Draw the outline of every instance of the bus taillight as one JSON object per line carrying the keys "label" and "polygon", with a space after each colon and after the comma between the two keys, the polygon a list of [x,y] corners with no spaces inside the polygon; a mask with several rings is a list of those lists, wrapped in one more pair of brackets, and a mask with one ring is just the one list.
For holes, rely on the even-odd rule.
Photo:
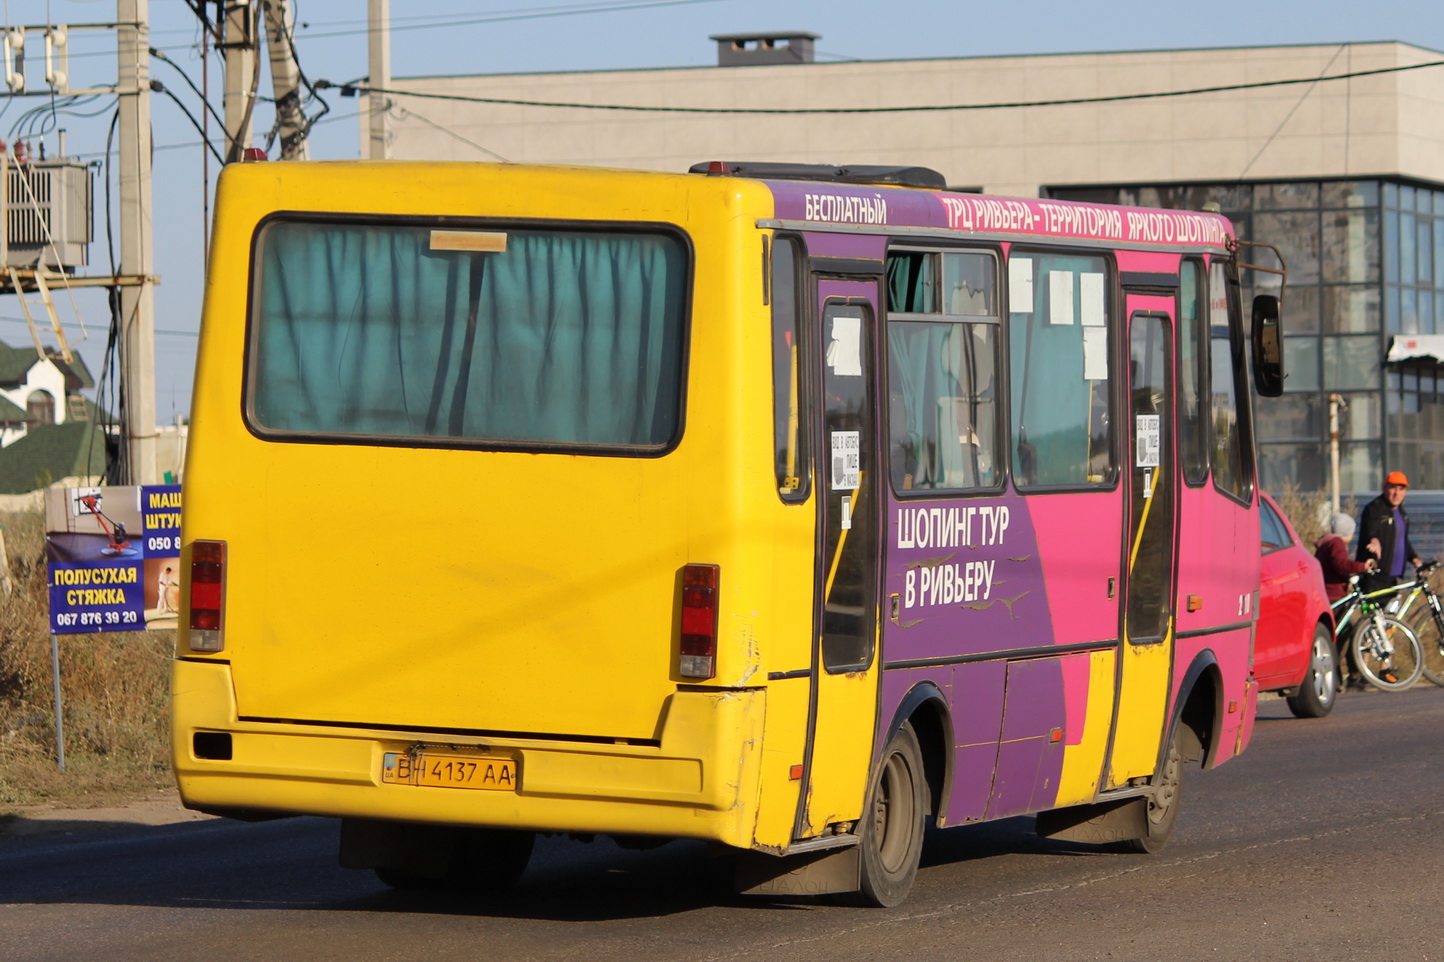
{"label": "bus taillight", "polygon": [[715,656],[717,635],[719,566],[707,564],[689,564],[684,566],[682,574],[681,624],[679,673],[683,678],[712,679],[716,672]]}
{"label": "bus taillight", "polygon": [[196,540],[191,546],[189,623],[189,648],[195,651],[218,652],[224,649],[223,620],[226,555],[226,543],[222,541]]}

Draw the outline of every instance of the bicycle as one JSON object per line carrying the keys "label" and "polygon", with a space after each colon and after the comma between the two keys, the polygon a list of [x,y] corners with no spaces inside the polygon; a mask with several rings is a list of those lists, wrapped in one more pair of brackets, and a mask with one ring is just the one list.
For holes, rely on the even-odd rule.
{"label": "bicycle", "polygon": [[1425,562],[1418,567],[1414,581],[1396,584],[1397,599],[1386,606],[1389,613],[1408,623],[1419,638],[1423,652],[1422,675],[1435,685],[1444,686],[1444,602],[1430,584],[1430,575],[1440,567],[1440,561],[1436,559]]}
{"label": "bicycle", "polygon": [[1351,665],[1372,686],[1385,691],[1401,691],[1413,685],[1421,675],[1423,668],[1423,650],[1417,634],[1401,619],[1387,612],[1379,600],[1398,594],[1399,585],[1366,594],[1358,586],[1358,575],[1349,579],[1349,592],[1332,605],[1335,615],[1335,638],[1341,645],[1347,636],[1352,654]]}

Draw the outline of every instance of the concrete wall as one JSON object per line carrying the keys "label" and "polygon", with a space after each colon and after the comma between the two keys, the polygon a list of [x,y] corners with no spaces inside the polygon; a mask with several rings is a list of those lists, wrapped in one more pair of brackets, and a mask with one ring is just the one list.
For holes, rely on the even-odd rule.
{"label": "concrete wall", "polygon": [[95,486],[105,484],[104,476],[99,475],[94,476],[72,476],[53,483],[47,487],[23,494],[0,494],[0,512],[11,513],[43,510],[45,493],[49,488],[66,488]]}
{"label": "concrete wall", "polygon": [[[991,193],[1036,196],[1041,185],[1279,179],[1400,174],[1444,184],[1444,67],[1365,77],[1155,99],[1002,109],[789,116],[639,112],[485,104],[397,97],[394,156],[404,159],[497,160],[683,170],[697,161],[720,159],[876,164],[919,164],[939,169],[954,186],[980,187]],[[807,108],[1009,103],[1102,97],[1317,77],[1437,61],[1441,55],[1406,43],[1378,43],[948,59],[396,79],[396,89],[527,101],[733,108]]]}

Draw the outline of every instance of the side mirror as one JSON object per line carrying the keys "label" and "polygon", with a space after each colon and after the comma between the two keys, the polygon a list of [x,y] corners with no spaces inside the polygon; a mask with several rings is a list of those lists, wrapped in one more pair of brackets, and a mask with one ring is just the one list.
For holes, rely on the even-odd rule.
{"label": "side mirror", "polygon": [[1284,371],[1282,335],[1280,324],[1280,303],[1278,297],[1261,293],[1254,298],[1252,308],[1252,350],[1255,387],[1259,395],[1267,397],[1279,397],[1283,391]]}

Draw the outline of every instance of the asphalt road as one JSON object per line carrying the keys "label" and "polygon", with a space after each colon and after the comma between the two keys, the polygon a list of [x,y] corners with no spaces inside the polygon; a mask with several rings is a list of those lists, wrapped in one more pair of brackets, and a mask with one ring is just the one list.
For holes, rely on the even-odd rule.
{"label": "asphalt road", "polygon": [[1444,960],[1444,873],[1444,690],[1425,685],[1403,694],[1349,693],[1326,720],[1295,720],[1277,699],[1264,703],[1251,750],[1212,773],[1188,769],[1181,823],[1167,851],[1155,856],[1121,855],[1037,838],[1027,818],[931,833],[913,896],[896,910],[869,910],[746,899],[730,892],[730,864],[701,845],[678,842],[645,852],[622,851],[609,843],[544,839],[517,892],[501,899],[392,893],[368,874],[335,868],[335,823],[305,818],[250,825],[217,820],[0,841],[0,961],[138,962],[264,960],[773,960],[986,960],[990,962],[1073,960]]}

